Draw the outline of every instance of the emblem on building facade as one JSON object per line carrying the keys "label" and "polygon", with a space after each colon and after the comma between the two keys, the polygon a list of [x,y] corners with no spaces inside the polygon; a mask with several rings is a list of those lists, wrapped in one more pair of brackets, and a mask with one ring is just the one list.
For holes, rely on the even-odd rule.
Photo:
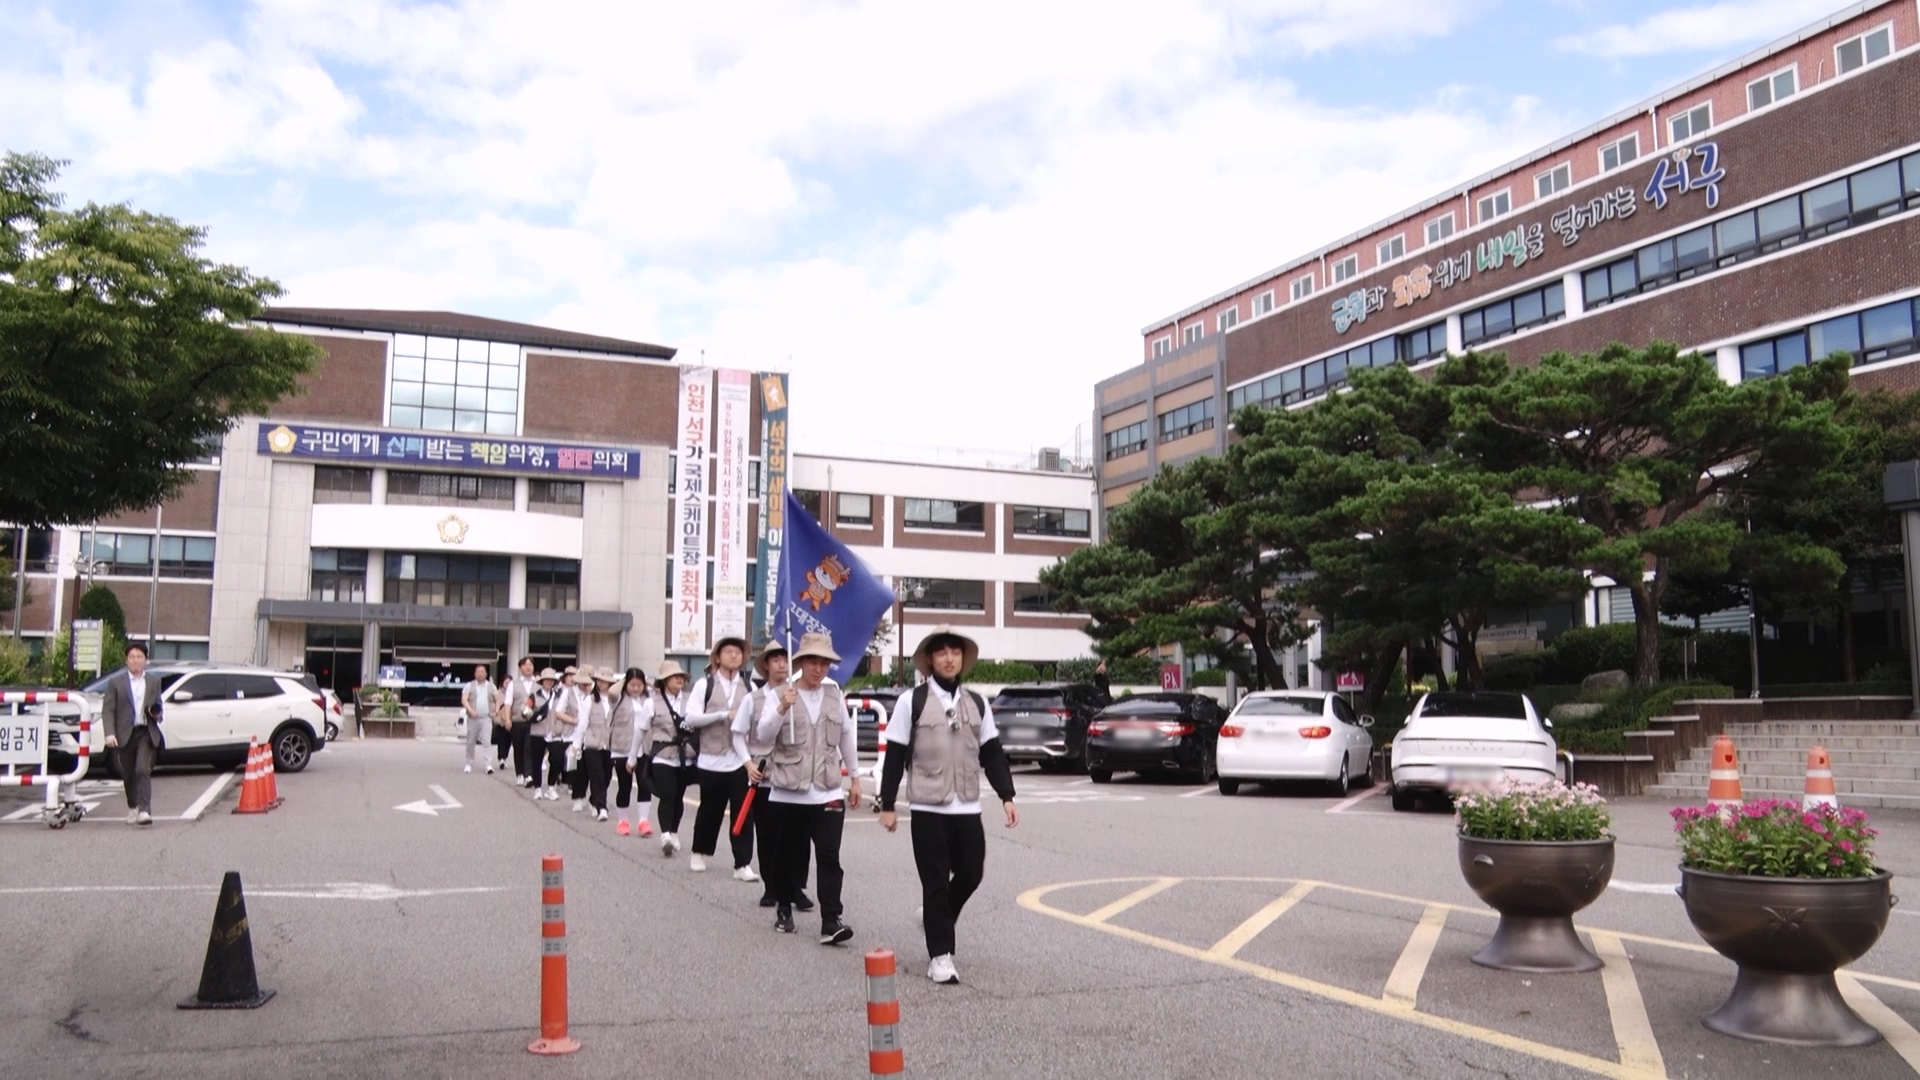
{"label": "emblem on building facade", "polygon": [[468,524],[462,518],[455,514],[450,514],[436,522],[440,541],[445,544],[459,544],[464,542],[468,529]]}

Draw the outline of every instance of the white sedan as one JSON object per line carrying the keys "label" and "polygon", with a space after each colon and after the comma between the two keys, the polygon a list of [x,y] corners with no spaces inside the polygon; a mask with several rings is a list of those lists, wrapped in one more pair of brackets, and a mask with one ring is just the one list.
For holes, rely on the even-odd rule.
{"label": "white sedan", "polygon": [[1242,782],[1301,780],[1321,780],[1342,794],[1356,777],[1366,783],[1373,744],[1367,729],[1374,723],[1371,716],[1357,716],[1342,697],[1327,691],[1257,691],[1241,700],[1220,730],[1216,756],[1218,790],[1224,795],[1235,794]]}
{"label": "white sedan", "polygon": [[1458,785],[1489,782],[1503,777],[1522,783],[1538,783],[1556,779],[1558,751],[1549,726],[1524,694],[1491,692],[1429,692],[1420,699],[1406,725],[1391,743],[1391,796],[1394,810],[1411,810],[1422,793],[1446,794]]}

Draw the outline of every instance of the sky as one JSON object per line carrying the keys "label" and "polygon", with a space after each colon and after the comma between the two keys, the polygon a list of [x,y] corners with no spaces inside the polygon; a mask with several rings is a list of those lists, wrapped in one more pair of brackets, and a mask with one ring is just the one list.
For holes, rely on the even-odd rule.
{"label": "sky", "polygon": [[916,0],[739,0],[719,5],[634,0],[0,1],[0,150],[41,152],[69,162],[57,185],[71,203],[122,201],[207,227],[206,255],[280,282],[288,305],[456,311],[674,346],[682,361],[791,372],[795,450],[881,457],[1021,461],[1041,446],[1093,454],[1093,383],[1140,362],[1142,327],[1831,13],[1838,1],[1482,0]]}

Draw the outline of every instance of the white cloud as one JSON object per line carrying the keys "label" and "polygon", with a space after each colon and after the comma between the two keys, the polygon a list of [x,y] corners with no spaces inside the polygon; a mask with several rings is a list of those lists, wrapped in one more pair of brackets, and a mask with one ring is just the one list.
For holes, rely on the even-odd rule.
{"label": "white cloud", "polygon": [[1672,9],[1654,14],[1633,23],[1613,23],[1585,33],[1563,36],[1554,41],[1558,49],[1609,58],[1629,58],[1679,52],[1727,53],[1737,48],[1774,39],[1832,13],[1835,0],[1751,0]]}

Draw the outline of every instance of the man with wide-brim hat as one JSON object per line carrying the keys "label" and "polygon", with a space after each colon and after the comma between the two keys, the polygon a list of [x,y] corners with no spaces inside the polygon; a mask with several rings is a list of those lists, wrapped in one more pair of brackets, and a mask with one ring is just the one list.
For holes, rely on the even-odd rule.
{"label": "man with wide-brim hat", "polygon": [[745,670],[748,645],[744,638],[726,635],[715,642],[709,653],[710,673],[695,683],[689,695],[685,725],[695,730],[697,779],[700,789],[700,804],[696,813],[690,868],[696,873],[706,870],[706,859],[716,853],[724,818],[738,826],[728,831],[735,880],[757,883],[761,878],[752,868],[753,837],[750,823],[743,815],[749,784],[745,739],[733,731],[733,720],[753,689]]}
{"label": "man with wide-brim hat", "polygon": [[[758,738],[757,720],[777,702],[778,690],[789,681],[788,647],[776,638],[764,643],[754,656],[753,669],[759,684],[742,704],[733,723],[734,732],[743,738],[747,747],[749,780],[755,786],[747,798],[743,814],[753,827],[763,889],[760,905],[764,908],[775,908],[774,870],[775,854],[779,849],[777,837],[773,833],[778,826],[777,816],[767,812],[769,790],[764,773],[772,746],[771,741]],[[809,900],[800,910],[811,910],[813,906]]]}
{"label": "man with wide-brim hat", "polygon": [[681,849],[678,833],[684,814],[684,793],[697,779],[691,731],[684,727],[689,679],[686,671],[675,661],[667,658],[657,667],[654,682],[656,693],[647,731],[643,739],[654,793],[659,799],[658,817],[662,855],[669,858]]}
{"label": "man with wide-brim hat", "polygon": [[921,919],[929,956],[928,977],[939,984],[959,982],[954,963],[955,925],[960,912],[983,879],[986,847],[979,791],[983,776],[1002,801],[1006,828],[1019,823],[1010,768],[986,700],[961,684],[978,659],[978,643],[946,625],[928,632],[914,652],[914,663],[925,680],[910,693],[900,695],[885,734],[888,745],[881,784],[881,823],[890,833],[897,829],[896,801],[903,778],[912,815],[910,829],[923,900]]}
{"label": "man with wide-brim hat", "polygon": [[[774,853],[777,907],[775,930],[785,933],[795,932],[792,910],[810,853],[815,860],[821,922],[820,944],[839,945],[853,937],[853,930],[841,919],[843,875],[839,857],[847,807],[860,805],[856,728],[839,686],[826,677],[840,659],[827,633],[807,633],[792,653],[800,675],[778,691],[774,705],[756,723],[756,735],[772,745],[768,778],[771,788],[767,811],[780,822],[775,829],[779,847]],[[843,789],[843,773],[851,779],[851,791]]]}

